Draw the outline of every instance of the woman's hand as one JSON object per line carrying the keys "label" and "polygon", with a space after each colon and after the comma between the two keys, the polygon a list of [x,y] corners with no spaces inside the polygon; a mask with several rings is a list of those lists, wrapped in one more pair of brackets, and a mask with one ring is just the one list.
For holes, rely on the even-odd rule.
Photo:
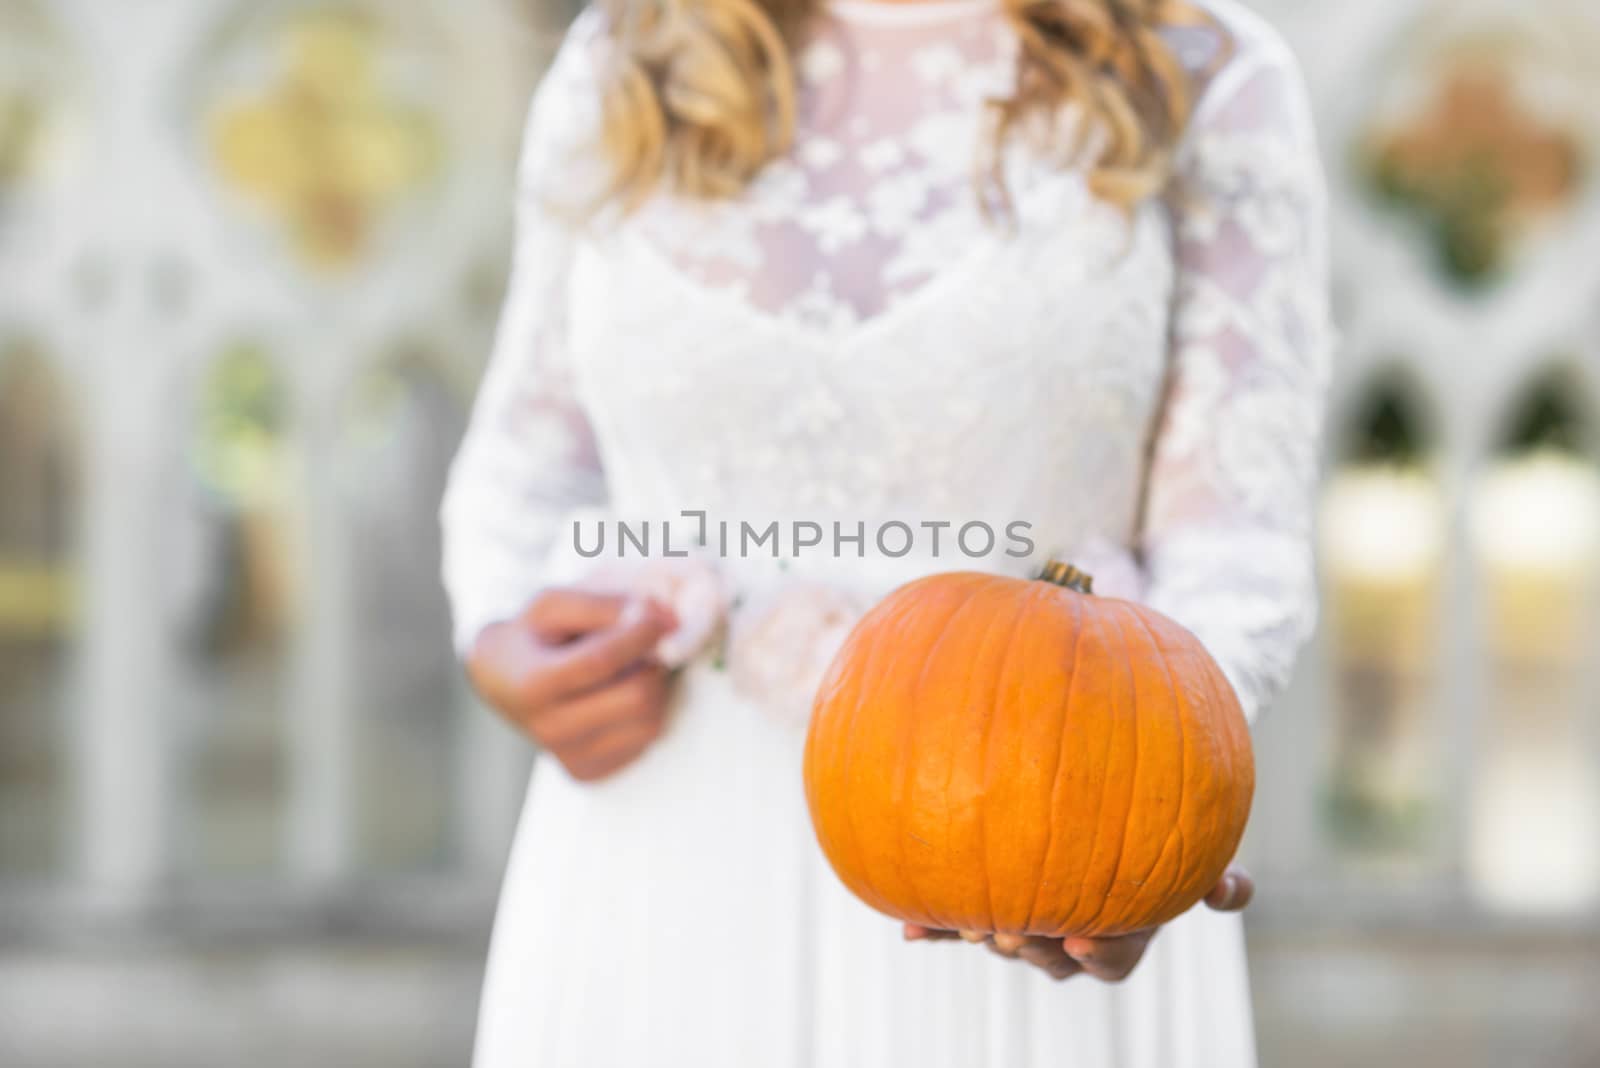
{"label": "woman's hand", "polygon": [[481,697],[557,759],[574,778],[587,783],[603,779],[633,762],[660,734],[664,721],[670,672],[652,657],[658,641],[678,625],[671,610],[652,599],[553,587],[540,593],[517,619],[486,627],[466,661],[468,675]]}
{"label": "woman's hand", "polygon": [[[914,924],[905,924],[903,933],[908,941],[948,940],[959,938],[969,942],[985,944],[993,951],[1005,957],[1022,960],[1039,968],[1055,979],[1062,980],[1084,973],[1107,982],[1119,982],[1131,974],[1156,932],[1155,928],[1119,937],[1095,939],[1078,937],[1059,939],[1000,934],[990,936],[970,931],[956,932],[931,929]],[[1254,892],[1253,880],[1241,867],[1231,868],[1204,899],[1206,905],[1217,911],[1234,912],[1242,910],[1249,904]]]}

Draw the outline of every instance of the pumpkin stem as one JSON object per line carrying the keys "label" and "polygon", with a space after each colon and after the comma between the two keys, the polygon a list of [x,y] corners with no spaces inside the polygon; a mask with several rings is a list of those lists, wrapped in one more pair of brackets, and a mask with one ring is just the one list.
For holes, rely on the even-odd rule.
{"label": "pumpkin stem", "polygon": [[1085,595],[1093,594],[1093,576],[1063,561],[1051,560],[1044,568],[1038,577],[1039,580],[1063,587]]}

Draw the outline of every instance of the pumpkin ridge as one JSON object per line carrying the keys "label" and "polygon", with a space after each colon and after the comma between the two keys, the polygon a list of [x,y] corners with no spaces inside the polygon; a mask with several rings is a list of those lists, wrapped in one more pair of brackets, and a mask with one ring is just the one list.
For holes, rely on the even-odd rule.
{"label": "pumpkin ridge", "polygon": [[1083,614],[1076,599],[1069,598],[1066,603],[1071,605],[1073,615],[1074,635],[1070,660],[1071,669],[1061,706],[1061,726],[1056,751],[1056,759],[1051,776],[1051,785],[1045,799],[1045,820],[1049,828],[1044,853],[1039,864],[1039,876],[1026,920],[1024,933],[1032,933],[1041,897],[1051,870],[1051,861],[1056,848],[1060,821],[1053,818],[1058,806],[1062,772],[1067,763],[1065,751],[1069,740],[1067,725],[1080,676],[1078,654],[1082,645],[1085,626]]}
{"label": "pumpkin ridge", "polygon": [[1173,823],[1155,863],[1145,877],[1147,882],[1165,857],[1174,835],[1178,836],[1178,863],[1157,900],[1170,899],[1182,873],[1182,858],[1190,843],[1184,834],[1184,815],[1190,803],[1189,776],[1189,730],[1187,726],[1190,710],[1189,699],[1173,677],[1173,667],[1155,633],[1150,630],[1150,623],[1141,612],[1134,612],[1133,616],[1157,648],[1162,675],[1166,677],[1166,686],[1173,696],[1173,715],[1178,723],[1179,762],[1178,807]]}
{"label": "pumpkin ridge", "polygon": [[[853,792],[853,776],[860,732],[855,729],[866,699],[856,678],[859,674],[875,675],[873,669],[886,644],[886,634],[881,630],[872,633],[873,640],[865,655],[865,671],[852,671],[852,703],[848,723],[842,728],[844,737],[841,779],[846,790]],[[856,862],[853,868],[867,884],[871,894],[881,900],[890,900],[883,893],[869,860],[869,854],[863,845],[854,804],[845,805],[843,822],[848,831]]]}
{"label": "pumpkin ridge", "polygon": [[[987,802],[992,774],[989,753],[992,736],[995,730],[995,709],[999,707],[1000,698],[1007,690],[1006,681],[1014,671],[1017,652],[1017,635],[1031,607],[1026,600],[1018,597],[1003,646],[1004,652],[1000,668],[993,681],[993,689],[987,706],[991,711],[985,723],[979,757],[982,770],[983,796]],[[978,821],[982,868],[984,875],[985,896],[988,906],[988,930],[997,931],[993,890],[993,874],[990,869],[989,852],[989,805],[983,804]],[[992,620],[987,627],[992,631],[996,625]]]}
{"label": "pumpkin ridge", "polygon": [[[973,582],[965,597],[954,606],[939,628],[939,635],[924,653],[916,684],[912,690],[912,715],[907,717],[907,725],[903,730],[895,802],[900,814],[895,841],[904,881],[913,898],[925,914],[941,926],[946,926],[948,921],[931,910],[924,895],[912,877],[905,853],[905,841],[909,837],[907,821],[913,809],[906,802],[905,796],[910,780],[904,769],[913,764],[916,741],[916,709],[921,706],[928,675],[938,658],[935,654],[948,639],[955,622],[980,596],[984,583]],[[949,863],[949,804],[944,804],[946,828],[944,838],[945,864]],[[954,766],[953,758],[948,764],[942,796],[947,797]]]}
{"label": "pumpkin ridge", "polygon": [[[1138,676],[1134,680],[1131,725],[1133,756],[1131,766],[1127,774],[1128,787],[1126,811],[1120,823],[1110,880],[1088,922],[1082,928],[1091,935],[1095,932],[1119,882],[1126,855],[1129,826],[1134,820],[1140,762],[1140,707],[1142,703]],[[1128,629],[1118,614],[1116,627],[1126,643]]]}
{"label": "pumpkin ridge", "polygon": [[[1080,910],[1094,865],[1093,861],[1099,845],[1103,829],[1102,817],[1105,807],[1105,795],[1110,786],[1109,774],[1103,776],[1097,796],[1094,820],[1094,833],[1085,857],[1083,870],[1080,874],[1079,885],[1070,909],[1063,921],[1063,927],[1068,930],[1073,929],[1072,921]],[[1114,746],[1114,731],[1106,730],[1103,750],[1095,766],[1104,769]],[[1136,690],[1132,680],[1131,669],[1124,666],[1123,677],[1131,692]],[[1104,620],[1096,618],[1096,627],[1104,627]]]}
{"label": "pumpkin ridge", "polygon": [[[903,717],[905,721],[896,725],[899,754],[893,780],[893,804],[900,816],[893,836],[899,879],[921,913],[931,919],[932,915],[927,903],[912,877],[905,853],[904,841],[908,834],[906,824],[911,812],[911,806],[907,804],[908,778],[906,768],[911,759],[916,730],[914,711],[916,700],[912,702],[913,713]],[[906,652],[902,643],[897,642],[894,656],[889,659],[890,671],[898,667]]]}
{"label": "pumpkin ridge", "polygon": [[[893,805],[899,816],[892,838],[895,845],[895,853],[891,864],[898,870],[899,880],[920,912],[930,920],[936,919],[911,873],[905,850],[905,840],[908,836],[907,822],[912,810],[906,799],[910,781],[907,769],[913,762],[917,723],[915,713],[921,686],[920,675],[919,682],[912,690],[911,712],[904,717],[904,722],[896,725],[899,754],[893,780]],[[890,675],[900,666],[906,654],[905,643],[897,641],[889,661]],[[949,625],[949,621],[966,602],[964,600],[955,606],[950,615],[940,626],[941,631]]]}
{"label": "pumpkin ridge", "polygon": [[[994,727],[994,718],[992,714],[985,718],[978,747],[981,793],[978,817],[975,822],[977,833],[976,854],[983,881],[983,890],[988,918],[987,929],[993,929],[993,903],[991,881],[987,856],[987,794],[988,790],[987,759],[990,736]],[[954,777],[956,762],[952,759],[945,794],[945,810],[947,823],[951,814],[948,796],[949,779]],[[983,642],[987,642],[995,627],[994,621],[990,619],[985,622]],[[993,690],[989,695],[988,707],[992,710],[995,694]],[[968,691],[965,695],[970,703],[971,695]]]}
{"label": "pumpkin ridge", "polygon": [[[1239,791],[1244,800],[1242,818],[1246,819],[1253,805],[1255,778],[1255,767],[1252,732],[1250,723],[1246,718],[1237,692],[1219,663],[1212,661],[1210,675],[1213,689],[1220,692],[1219,699],[1224,706],[1232,706],[1238,710],[1238,717],[1227,717],[1229,733],[1236,746],[1230,751],[1235,779],[1247,781],[1249,789]],[[1247,775],[1239,775],[1240,765],[1246,765]]]}
{"label": "pumpkin ridge", "polygon": [[[1134,903],[1153,896],[1157,900],[1168,898],[1172,893],[1183,871],[1183,859],[1186,849],[1185,823],[1184,814],[1190,800],[1189,775],[1190,748],[1186,726],[1186,715],[1190,710],[1188,699],[1174,679],[1166,654],[1144,615],[1136,610],[1128,612],[1150,638],[1158,653],[1157,660],[1172,697],[1173,713],[1176,723],[1180,749],[1178,809],[1174,816],[1173,826],[1150,868],[1145,874],[1139,893],[1129,904],[1130,913]],[[1179,846],[1178,860],[1160,895],[1153,894],[1148,884],[1151,876],[1160,869],[1175,835]]]}
{"label": "pumpkin ridge", "polygon": [[[1221,731],[1215,717],[1208,721],[1205,737],[1211,753],[1212,778],[1211,789],[1232,802],[1229,811],[1230,815],[1237,813],[1242,833],[1243,820],[1248,817],[1248,796],[1229,784],[1237,784],[1242,769],[1253,779],[1253,758],[1248,757],[1250,740],[1246,736],[1241,743],[1231,713],[1222,715]],[[1217,687],[1221,673],[1211,669],[1210,663],[1201,667],[1211,708],[1229,710],[1237,706],[1231,687],[1223,679],[1224,692]],[[1203,895],[1211,886],[1192,886],[1189,893]],[[1235,838],[1230,847],[1229,863],[1241,840]],[[1245,809],[1239,812],[1240,797],[1245,797]],[[1239,766],[1248,759],[1251,767],[1244,769]],[[1214,822],[1226,826],[1225,822],[1212,817]],[[1220,765],[1223,769],[1221,774],[1216,770]]]}
{"label": "pumpkin ridge", "polygon": [[[1240,771],[1246,770],[1253,785],[1253,757],[1247,770],[1240,767],[1249,752],[1248,731],[1241,740],[1238,730],[1243,718],[1224,715],[1220,726],[1214,716],[1207,721],[1205,735],[1213,754],[1213,765],[1226,761],[1226,775],[1217,780],[1223,784],[1240,782]],[[1212,662],[1200,665],[1211,703],[1214,708],[1227,709],[1238,704],[1232,688]],[[1241,833],[1244,819],[1248,817],[1248,794],[1235,786],[1231,790],[1214,782],[1212,788],[1232,802],[1231,811],[1237,811],[1244,800],[1243,812],[1239,812]],[[1210,886],[1190,887],[1190,893],[1204,893]],[[1236,838],[1231,844],[1231,849],[1236,851],[1240,839]],[[1221,736],[1227,734],[1228,745]]]}
{"label": "pumpkin ridge", "polygon": [[1228,782],[1235,784],[1233,792],[1237,812],[1234,822],[1238,829],[1231,847],[1236,851],[1241,841],[1253,803],[1255,772],[1252,738],[1249,723],[1245,720],[1236,691],[1218,663],[1213,658],[1204,668],[1216,707],[1233,709],[1237,714],[1223,716],[1223,723],[1230,744],[1223,744],[1215,730],[1209,732],[1214,748],[1226,751],[1228,762]]}

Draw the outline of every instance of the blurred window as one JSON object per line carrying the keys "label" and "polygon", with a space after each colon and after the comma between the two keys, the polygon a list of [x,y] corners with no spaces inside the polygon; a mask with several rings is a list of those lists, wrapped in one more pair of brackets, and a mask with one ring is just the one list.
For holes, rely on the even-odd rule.
{"label": "blurred window", "polygon": [[441,91],[435,51],[439,40],[419,20],[419,6],[325,3],[294,5],[240,5],[223,30],[201,73],[204,151],[231,204],[276,228],[301,265],[333,274],[361,265],[374,250],[376,239],[433,187],[445,159],[441,120],[433,108]]}
{"label": "blurred window", "polygon": [[359,710],[355,750],[357,851],[362,866],[379,869],[438,867],[451,859],[461,746],[459,719],[461,677],[452,652],[448,608],[439,579],[440,538],[437,511],[450,461],[464,426],[465,400],[421,356],[400,356],[359,377],[345,407],[341,438],[342,483],[352,568],[354,689]]}
{"label": "blurred window", "polygon": [[[1439,276],[1456,288],[1475,293],[1509,278],[1526,246],[1581,201],[1584,175],[1584,125],[1588,92],[1581,82],[1550,77],[1562,60],[1501,27],[1454,40],[1447,29],[1438,41],[1428,32],[1406,42],[1405,60],[1382,84],[1360,152],[1366,187],[1427,250]],[[1434,29],[1443,30],[1449,19],[1434,20]]]}
{"label": "blurred window", "polygon": [[42,352],[27,342],[0,343],[0,875],[41,875],[60,869],[66,825],[65,732],[70,716],[69,689],[76,606],[74,588],[76,499],[74,446],[58,381]]}
{"label": "blurred window", "polygon": [[1331,633],[1334,707],[1324,810],[1325,828],[1338,849],[1347,855],[1391,856],[1419,853],[1426,843],[1437,775],[1437,733],[1431,712],[1436,679],[1436,638],[1446,538],[1442,493],[1428,466],[1425,420],[1415,390],[1401,377],[1387,377],[1371,384],[1356,403],[1338,466],[1324,493],[1321,521],[1321,556],[1325,573],[1326,625]]}
{"label": "blurred window", "polygon": [[1468,864],[1476,893],[1488,903],[1512,911],[1577,911],[1600,898],[1600,798],[1593,730],[1597,578],[1600,574],[1600,470],[1595,463],[1593,415],[1579,406],[1582,384],[1559,372],[1539,380],[1515,403],[1501,449],[1476,486],[1470,519],[1484,606],[1482,641],[1489,665],[1486,713],[1479,740]]}
{"label": "blurred window", "polygon": [[177,699],[184,795],[180,804],[179,862],[189,872],[249,873],[276,866],[283,854],[286,777],[285,718],[288,617],[296,598],[287,523],[292,503],[292,475],[285,446],[288,394],[276,366],[262,349],[240,345],[224,353],[202,373],[189,452],[188,550],[179,555],[186,572],[178,582],[184,675]]}
{"label": "blurred window", "polygon": [[55,24],[42,5],[26,0],[0,1],[0,196],[43,184],[60,173],[72,151],[74,139],[67,120],[74,103],[73,77],[77,72]]}

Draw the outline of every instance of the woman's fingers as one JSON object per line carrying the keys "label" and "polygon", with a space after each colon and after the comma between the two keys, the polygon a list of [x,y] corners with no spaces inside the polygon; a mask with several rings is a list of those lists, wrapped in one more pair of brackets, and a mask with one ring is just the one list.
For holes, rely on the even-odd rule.
{"label": "woman's fingers", "polygon": [[1127,977],[1139,963],[1154,932],[1149,931],[1113,938],[1098,939],[1075,937],[1063,940],[1062,949],[1087,973],[1106,982],[1118,982]]}
{"label": "woman's fingers", "polygon": [[1241,911],[1248,906],[1256,890],[1252,878],[1242,867],[1234,866],[1229,868],[1217,885],[1207,895],[1204,902],[1215,911],[1229,912]]}
{"label": "woman's fingers", "polygon": [[649,599],[555,588],[540,595],[518,619],[488,627],[478,637],[467,663],[469,678],[485,700],[536,741],[582,782],[605,778],[630,763],[660,736],[665,716],[670,673],[652,657],[657,642],[678,625],[671,610]]}
{"label": "woman's fingers", "polygon": [[639,664],[607,684],[576,699],[554,705],[529,726],[536,739],[580,781],[594,781],[610,775],[632,761],[659,737],[665,721],[669,672],[659,664]]}
{"label": "woman's fingers", "polygon": [[670,674],[661,664],[637,663],[617,677],[585,693],[556,703],[540,711],[530,725],[540,743],[551,750],[582,747],[608,728],[631,722],[659,720],[664,711]]}
{"label": "woman's fingers", "polygon": [[922,925],[907,923],[902,927],[906,941],[947,941],[959,939],[966,942],[985,945],[992,951],[1004,957],[1024,962],[1038,968],[1057,980],[1064,980],[1085,970],[1066,953],[1060,940],[1056,939],[1008,934],[987,935],[976,931],[954,931],[931,928]]}
{"label": "woman's fingers", "polygon": [[1001,956],[1026,962],[1044,971],[1057,980],[1069,978],[1084,969],[1066,953],[1060,940],[1056,939],[999,933],[990,938],[990,947]]}
{"label": "woman's fingers", "polygon": [[1028,944],[1029,938],[1023,935],[1003,933],[997,933],[992,936],[992,943],[997,951],[1003,955],[1016,956],[1021,949]]}
{"label": "woman's fingers", "polygon": [[617,622],[629,599],[626,595],[571,587],[550,587],[540,592],[524,610],[519,620],[543,643],[558,645],[587,634],[613,626]]}
{"label": "woman's fingers", "polygon": [[930,928],[917,924],[908,923],[902,926],[906,941],[948,941],[957,939],[974,944],[982,944],[1000,956],[1032,965],[1058,981],[1085,973],[1109,982],[1116,982],[1127,977],[1138,963],[1150,938],[1150,932],[1114,939],[1057,939],[1005,934],[988,935],[974,930],[953,931]]}
{"label": "woman's fingers", "polygon": [[592,783],[606,778],[630,764],[660,736],[661,721],[655,720],[631,722],[615,726],[603,732],[583,747],[558,756],[563,765],[574,778],[581,782]]}
{"label": "woman's fingers", "polygon": [[650,655],[658,641],[677,624],[669,609],[649,600],[633,600],[619,615],[610,627],[587,634],[555,649],[549,663],[531,675],[525,699],[536,705],[546,703],[587,691],[621,674],[627,669]]}
{"label": "woman's fingers", "polygon": [[906,941],[944,941],[955,940],[958,936],[955,932],[943,929],[931,928],[919,924],[907,923],[903,925],[903,935]]}
{"label": "woman's fingers", "polygon": [[1016,952],[1019,958],[1038,967],[1056,980],[1064,980],[1083,971],[1082,966],[1065,952],[1059,941],[1052,939],[1030,939]]}

